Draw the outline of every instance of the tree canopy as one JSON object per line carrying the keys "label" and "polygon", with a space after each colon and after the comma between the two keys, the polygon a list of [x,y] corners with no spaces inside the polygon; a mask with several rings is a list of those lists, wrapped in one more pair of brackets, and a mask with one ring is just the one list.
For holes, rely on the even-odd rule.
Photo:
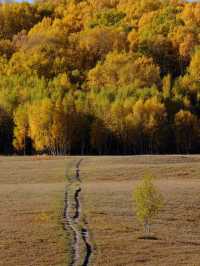
{"label": "tree canopy", "polygon": [[0,2],[0,153],[23,153],[78,154],[129,154],[152,153],[199,153],[200,144],[200,3],[174,0],[86,0],[37,0],[32,3]]}

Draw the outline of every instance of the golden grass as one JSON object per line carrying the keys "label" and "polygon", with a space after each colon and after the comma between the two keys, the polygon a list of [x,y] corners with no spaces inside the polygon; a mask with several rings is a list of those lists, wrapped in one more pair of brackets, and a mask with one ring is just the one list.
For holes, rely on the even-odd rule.
{"label": "golden grass", "polygon": [[[200,213],[199,203],[200,199],[200,156],[115,156],[94,157],[86,156],[81,164],[82,190],[81,194],[83,217],[89,228],[94,248],[94,255],[92,259],[92,265],[99,266],[122,266],[126,265],[165,266],[174,266],[179,265],[200,266],[200,225],[199,221]],[[62,222],[63,201],[65,185],[64,176],[71,175],[71,171],[66,170],[66,165],[70,166],[80,158],[78,157],[0,157],[0,266],[27,266],[31,265],[38,266],[69,265],[71,254],[70,232],[63,231]],[[152,230],[158,240],[145,240],[138,238],[143,235],[143,227],[136,221],[132,197],[132,191],[139,180],[145,172],[153,173],[158,177],[156,184],[164,194],[166,205],[155,221]]]}
{"label": "golden grass", "polygon": [[36,266],[65,265],[69,262],[71,254],[70,239],[70,233],[63,230],[62,221],[64,193],[65,186],[64,177],[64,172],[67,158],[47,158],[34,159],[36,157],[0,157],[0,265],[5,266],[27,266],[32,265]]}
{"label": "golden grass", "polygon": [[[86,157],[82,165],[84,180],[83,191],[84,209],[95,246],[95,256],[93,265],[104,266],[110,265],[114,266],[133,265],[161,266],[192,265],[200,265],[200,222],[199,224],[200,210],[199,204],[200,198],[200,181],[199,177],[200,163],[200,156],[138,156],[130,157]],[[165,207],[155,221],[152,229],[154,234],[159,240],[145,240],[139,239],[143,234],[143,229],[135,217],[132,195],[133,190],[138,181],[146,171],[153,173],[158,177],[156,184],[165,196]]]}

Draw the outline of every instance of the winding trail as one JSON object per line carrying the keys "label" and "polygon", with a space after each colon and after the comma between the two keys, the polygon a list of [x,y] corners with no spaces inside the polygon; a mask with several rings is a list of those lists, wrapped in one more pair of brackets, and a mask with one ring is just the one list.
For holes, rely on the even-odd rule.
{"label": "winding trail", "polygon": [[[80,182],[81,182],[80,175],[80,165],[82,161],[82,159],[77,162],[76,167],[75,175],[72,179],[71,186],[75,184],[76,184],[77,188],[73,192],[73,202],[71,202],[69,193],[70,189],[70,185],[66,185],[65,191],[64,204],[64,229],[68,231],[69,227],[73,234],[72,260],[70,264],[70,266],[88,266],[90,262],[90,258],[92,254],[92,246],[90,240],[89,232],[86,226],[86,223],[80,222],[81,214],[82,214],[80,198],[81,189]],[[84,252],[83,263],[80,263],[81,258],[80,257],[81,243],[81,239],[84,244]],[[72,209],[72,205],[74,210],[74,214],[71,218],[70,212],[70,209]]]}
{"label": "winding trail", "polygon": [[91,244],[89,240],[89,236],[88,231],[86,228],[82,228],[81,233],[82,233],[82,237],[86,247],[86,252],[83,264],[82,265],[82,266],[86,266],[89,265],[89,261],[92,253],[92,248]]}
{"label": "winding trail", "polygon": [[79,245],[80,241],[79,231],[74,224],[74,222],[72,218],[70,217],[69,212],[69,201],[68,197],[67,186],[65,190],[64,208],[64,229],[67,230],[69,229],[69,227],[73,234],[73,238],[72,255],[72,260],[70,264],[70,266],[76,266],[78,261],[79,261],[80,253],[79,249],[80,243]]}
{"label": "winding trail", "polygon": [[81,188],[78,188],[75,192],[74,199],[75,197],[75,205],[76,203],[75,209],[75,213],[73,217],[74,220],[78,219],[80,216],[80,210],[81,212],[80,207],[80,202],[79,198],[80,196]]}

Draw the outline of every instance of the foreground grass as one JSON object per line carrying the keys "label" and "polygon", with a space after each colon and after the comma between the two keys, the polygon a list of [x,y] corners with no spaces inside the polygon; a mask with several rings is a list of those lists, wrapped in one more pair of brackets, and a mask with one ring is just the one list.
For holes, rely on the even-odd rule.
{"label": "foreground grass", "polygon": [[63,204],[64,191],[65,187],[64,176],[64,169],[66,165],[66,158],[61,158],[53,159],[49,158],[23,157],[14,157],[10,158],[0,157],[0,162],[1,166],[0,171],[0,265],[4,266],[15,265],[22,266],[35,265],[39,266],[52,265],[58,265],[60,266],[69,264],[71,253],[70,240],[70,236],[69,232],[64,231],[62,226]]}
{"label": "foreground grass", "polygon": [[[83,187],[83,198],[84,210],[89,226],[95,246],[95,259],[93,265],[103,266],[104,265],[153,265],[151,266],[160,265],[199,265],[200,257],[200,225],[199,221],[200,211],[199,207],[200,193],[200,180],[199,176],[200,164],[200,156],[136,156],[134,157],[91,157],[85,158],[82,164],[82,175],[84,176]],[[164,195],[166,201],[165,206],[160,215],[155,221],[152,229],[158,240],[147,240],[139,239],[143,234],[143,228],[137,221],[135,216],[132,195],[133,190],[139,179],[146,172],[155,173],[158,178],[156,184]]]}
{"label": "foreground grass", "polygon": [[[146,265],[150,266],[161,265],[200,265],[200,225],[199,221],[200,213],[199,202],[200,196],[200,156],[132,156],[128,157],[84,157],[81,167],[82,188],[81,197],[82,218],[89,229],[93,244],[93,253],[91,265],[99,266],[110,265],[114,266],[135,265]],[[47,157],[0,157],[0,265],[34,266],[57,265],[70,265],[72,254],[71,232],[64,231],[62,226],[63,204],[65,185],[63,178],[68,157],[59,157],[55,158]],[[152,173],[158,177],[156,184],[164,195],[166,204],[160,215],[156,220],[152,229],[158,240],[145,240],[139,239],[143,234],[142,227],[136,220],[132,198],[132,192],[138,181],[146,171]],[[71,160],[77,160],[77,156]]]}

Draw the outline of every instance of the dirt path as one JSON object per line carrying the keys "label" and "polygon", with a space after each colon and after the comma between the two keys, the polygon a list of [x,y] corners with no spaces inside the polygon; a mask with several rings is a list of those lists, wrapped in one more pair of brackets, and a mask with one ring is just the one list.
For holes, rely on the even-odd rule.
{"label": "dirt path", "polygon": [[73,217],[74,220],[77,220],[80,216],[80,210],[81,212],[80,207],[80,202],[79,198],[80,196],[81,188],[78,188],[75,192],[74,199],[75,197],[75,205],[76,203],[75,209],[75,213]]}
{"label": "dirt path", "polygon": [[[90,262],[90,258],[92,254],[92,246],[90,242],[90,238],[88,229],[85,222],[81,219],[82,213],[80,197],[81,189],[80,182],[81,184],[80,173],[80,166],[82,159],[76,163],[75,176],[71,178],[71,182],[67,185],[65,190],[64,211],[64,227],[67,231],[69,227],[73,234],[72,260],[69,266],[88,266]],[[74,215],[71,214],[73,211]],[[83,252],[80,251],[83,250]]]}
{"label": "dirt path", "polygon": [[83,266],[85,266],[89,265],[91,254],[92,256],[92,248],[89,238],[89,234],[87,228],[82,228],[81,231],[82,237],[86,247],[86,252],[83,264]]}
{"label": "dirt path", "polygon": [[69,207],[70,209],[69,203],[67,187],[66,188],[65,192],[64,209],[64,226],[65,230],[68,230],[69,227],[73,234],[73,241],[72,256],[72,260],[70,264],[70,266],[76,266],[78,261],[79,261],[80,254],[79,247],[80,240],[79,231],[76,227],[74,223],[74,218],[71,218],[68,212],[69,212]]}

